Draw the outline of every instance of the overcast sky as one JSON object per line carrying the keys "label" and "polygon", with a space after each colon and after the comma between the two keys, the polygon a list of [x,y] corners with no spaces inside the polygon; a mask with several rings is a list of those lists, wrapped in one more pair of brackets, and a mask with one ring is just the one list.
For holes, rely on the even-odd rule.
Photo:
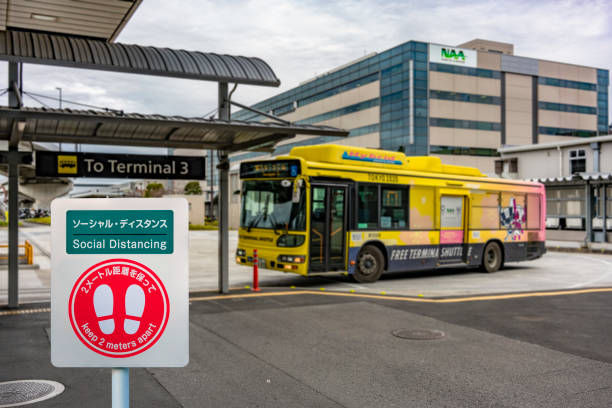
{"label": "overcast sky", "polygon": [[[536,1],[520,0],[498,1],[390,1],[268,1],[144,0],[117,40],[121,42],[239,55],[260,57],[270,65],[282,82],[280,88],[240,85],[232,98],[238,102],[250,104],[295,86],[304,80],[372,52],[380,52],[406,41],[415,40],[453,45],[477,38],[513,43],[516,55],[566,62],[608,69],[612,68],[612,4],[611,0],[589,1]],[[196,81],[27,65],[24,69],[24,90],[54,96],[58,94],[56,87],[62,87],[64,99],[133,112],[203,116],[216,108],[216,84]],[[0,73],[6,81],[6,63],[1,63]],[[40,105],[26,96],[27,105]],[[58,106],[56,101],[42,100],[52,106]]]}

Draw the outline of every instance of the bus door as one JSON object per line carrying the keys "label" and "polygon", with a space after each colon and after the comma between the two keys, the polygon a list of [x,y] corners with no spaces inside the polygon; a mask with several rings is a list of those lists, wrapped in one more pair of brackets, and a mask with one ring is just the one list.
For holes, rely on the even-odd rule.
{"label": "bus door", "polygon": [[347,185],[325,185],[311,184],[310,245],[309,255],[311,272],[320,272],[340,270],[345,270],[345,258],[347,210]]}
{"label": "bus door", "polygon": [[441,190],[440,194],[439,205],[440,234],[439,239],[439,264],[449,264],[466,262],[467,250],[467,221],[468,195],[460,190],[450,191]]}

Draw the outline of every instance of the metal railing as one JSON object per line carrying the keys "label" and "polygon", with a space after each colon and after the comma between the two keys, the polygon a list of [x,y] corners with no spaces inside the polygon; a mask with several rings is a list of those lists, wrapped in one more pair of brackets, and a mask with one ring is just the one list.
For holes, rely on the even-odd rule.
{"label": "metal railing", "polygon": [[[25,240],[24,244],[17,246],[21,249],[22,248],[25,250],[17,256],[20,264],[24,264],[33,265],[33,247],[31,243],[27,240]],[[0,263],[8,263],[8,254],[0,254]],[[8,244],[0,244],[0,248],[8,248]]]}

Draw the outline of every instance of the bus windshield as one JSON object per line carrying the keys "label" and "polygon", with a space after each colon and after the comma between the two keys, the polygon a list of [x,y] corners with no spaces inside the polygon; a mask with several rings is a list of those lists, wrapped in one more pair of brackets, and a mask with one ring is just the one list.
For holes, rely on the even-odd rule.
{"label": "bus windshield", "polygon": [[304,188],[300,188],[299,203],[294,203],[292,199],[294,183],[288,180],[250,180],[243,182],[242,195],[242,202],[241,227],[252,228],[259,228],[301,231],[305,230],[306,218],[304,192]]}

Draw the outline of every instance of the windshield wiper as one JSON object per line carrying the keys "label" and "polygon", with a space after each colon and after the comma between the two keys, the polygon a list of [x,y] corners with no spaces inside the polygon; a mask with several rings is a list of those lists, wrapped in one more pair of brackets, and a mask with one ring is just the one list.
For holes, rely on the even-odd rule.
{"label": "windshield wiper", "polygon": [[257,224],[263,215],[263,213],[260,213],[256,216],[255,216],[251,222],[247,227],[247,232],[250,232],[253,227]]}
{"label": "windshield wiper", "polygon": [[279,231],[278,233],[277,230],[277,221],[275,217],[271,212],[269,215],[269,216],[271,220],[272,227],[275,234],[276,235],[280,235]]}

